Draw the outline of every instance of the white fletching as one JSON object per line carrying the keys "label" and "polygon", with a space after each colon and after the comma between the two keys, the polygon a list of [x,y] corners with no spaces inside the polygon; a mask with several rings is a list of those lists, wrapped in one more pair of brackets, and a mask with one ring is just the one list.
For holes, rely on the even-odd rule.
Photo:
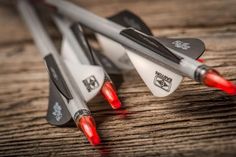
{"label": "white fletching", "polygon": [[164,97],[174,92],[180,84],[183,78],[182,76],[173,72],[169,70],[163,66],[153,62],[141,56],[134,53],[129,50],[126,50],[127,53],[131,61],[139,74],[145,83],[154,95],[158,97]]}
{"label": "white fletching", "polygon": [[125,51],[124,47],[119,44],[116,42],[110,39],[99,34],[96,34],[96,36],[103,50],[102,53],[107,57],[120,69],[124,71],[128,71],[133,69],[134,68],[130,61],[130,60]]}
{"label": "white fletching", "polygon": [[63,40],[62,44],[61,55],[68,69],[72,75],[78,87],[86,102],[87,102],[96,96],[100,90],[104,82],[105,76],[103,68],[93,65],[82,65],[75,54],[76,53],[82,53],[80,52],[74,52],[70,45],[70,44],[67,40]]}

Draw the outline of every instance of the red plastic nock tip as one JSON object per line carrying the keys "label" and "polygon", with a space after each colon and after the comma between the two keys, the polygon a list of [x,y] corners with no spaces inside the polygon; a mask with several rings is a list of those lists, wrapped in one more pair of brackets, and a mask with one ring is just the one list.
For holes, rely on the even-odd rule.
{"label": "red plastic nock tip", "polygon": [[205,59],[200,58],[196,60],[199,62],[202,63],[206,62],[203,60]]}
{"label": "red plastic nock tip", "polygon": [[232,82],[228,81],[220,75],[217,71],[213,70],[208,71],[204,76],[203,79],[204,84],[210,87],[214,87],[219,89],[231,95],[236,95],[236,84],[235,86]]}
{"label": "red plastic nock tip", "polygon": [[100,144],[100,138],[97,132],[96,127],[94,120],[92,116],[84,116],[79,119],[79,124],[76,125],[82,130],[84,134],[87,138],[90,143],[95,146],[96,145]]}
{"label": "red plastic nock tip", "polygon": [[117,109],[121,107],[121,103],[117,95],[116,91],[113,86],[112,82],[108,81],[106,81],[103,86],[101,90],[101,92],[103,96],[109,103],[113,109]]}

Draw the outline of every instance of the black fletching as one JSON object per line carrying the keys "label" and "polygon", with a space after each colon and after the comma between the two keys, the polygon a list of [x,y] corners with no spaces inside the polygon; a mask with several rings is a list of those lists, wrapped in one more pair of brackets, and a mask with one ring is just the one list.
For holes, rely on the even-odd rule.
{"label": "black fletching", "polygon": [[60,93],[57,88],[52,81],[53,80],[50,80],[49,87],[49,98],[48,109],[46,118],[49,123],[53,125],[59,126],[63,126],[68,124],[72,119],[72,118],[66,106],[66,101],[65,103],[63,99],[60,94]]}
{"label": "black fletching", "polygon": [[137,30],[139,30],[139,31],[149,35],[153,35],[151,31],[147,25],[146,25],[142,19],[130,11],[129,10],[126,10],[122,11],[108,18],[110,20],[120,25],[128,28],[131,27]]}

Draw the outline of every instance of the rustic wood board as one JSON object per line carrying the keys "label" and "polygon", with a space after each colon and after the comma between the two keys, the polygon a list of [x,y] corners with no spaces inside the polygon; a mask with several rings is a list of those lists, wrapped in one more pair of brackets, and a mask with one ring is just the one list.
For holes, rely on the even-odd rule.
{"label": "rustic wood board", "polygon": [[[124,105],[124,110],[118,112],[113,111],[100,97],[89,104],[96,121],[99,133],[102,138],[102,145],[95,148],[90,146],[83,135],[74,127],[64,127],[60,128],[49,125],[45,119],[48,100],[48,79],[47,72],[29,33],[12,5],[3,1],[0,6],[0,126],[0,156],[99,156],[103,155],[120,156],[203,156],[211,157],[222,156],[236,156],[236,97],[229,96],[217,90],[205,87],[186,78],[178,90],[171,96],[164,98],[157,98],[152,95],[135,71],[125,75],[124,81],[118,89],[119,95]],[[104,0],[95,1],[93,0],[73,1],[102,16],[109,16],[123,9],[129,9],[140,15],[151,28],[155,35],[173,37],[197,37],[203,40],[206,44],[207,51],[203,57],[208,65],[213,66],[230,80],[236,82],[236,0],[223,1],[219,0],[177,0],[149,0],[145,1],[121,0],[112,1]]]}

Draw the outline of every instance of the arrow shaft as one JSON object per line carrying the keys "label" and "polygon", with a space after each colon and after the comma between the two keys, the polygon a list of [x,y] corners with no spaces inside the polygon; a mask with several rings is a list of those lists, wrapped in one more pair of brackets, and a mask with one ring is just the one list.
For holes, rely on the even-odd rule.
{"label": "arrow shaft", "polygon": [[131,51],[149,59],[152,61],[174,70],[183,75],[189,77],[198,81],[195,76],[196,76],[195,72],[202,73],[204,72],[198,68],[203,66],[203,64],[196,61],[189,57],[179,53],[175,51],[172,52],[178,56],[182,57],[182,59],[180,63],[176,63],[164,57],[141,45],[126,37],[121,35],[120,32],[126,28],[115,23],[104,18],[98,16],[80,7],[66,1],[62,0],[46,0],[46,4],[52,5],[57,8],[58,11],[68,16],[76,21],[78,21],[82,24],[91,29],[119,43],[128,49],[132,50]]}
{"label": "arrow shaft", "polygon": [[53,16],[53,19],[63,36],[64,39],[68,40],[69,43],[74,52],[78,52],[74,54],[79,62],[80,61],[81,64],[85,64],[89,65],[91,64],[86,55],[82,49],[78,44],[75,36],[72,32],[70,28],[72,24],[69,20],[66,19],[61,17],[60,19],[57,15]]}
{"label": "arrow shaft", "polygon": [[[63,62],[62,62],[54,45],[40,21],[33,8],[27,1],[23,0],[19,0],[18,3],[18,9],[31,32],[38,48],[39,48],[41,56],[44,58],[47,58],[47,56],[54,56],[52,57],[62,76],[65,81],[65,83],[69,90],[73,98],[65,101],[69,102],[68,103],[67,107],[70,112],[72,117],[75,119],[77,118],[76,116],[76,112],[80,110],[89,110],[87,106],[84,102],[82,98],[78,93],[79,90],[74,89],[73,83],[74,81],[71,76]],[[57,75],[53,71],[52,74]],[[61,96],[65,99],[63,95]],[[50,69],[47,70],[50,72]]]}

